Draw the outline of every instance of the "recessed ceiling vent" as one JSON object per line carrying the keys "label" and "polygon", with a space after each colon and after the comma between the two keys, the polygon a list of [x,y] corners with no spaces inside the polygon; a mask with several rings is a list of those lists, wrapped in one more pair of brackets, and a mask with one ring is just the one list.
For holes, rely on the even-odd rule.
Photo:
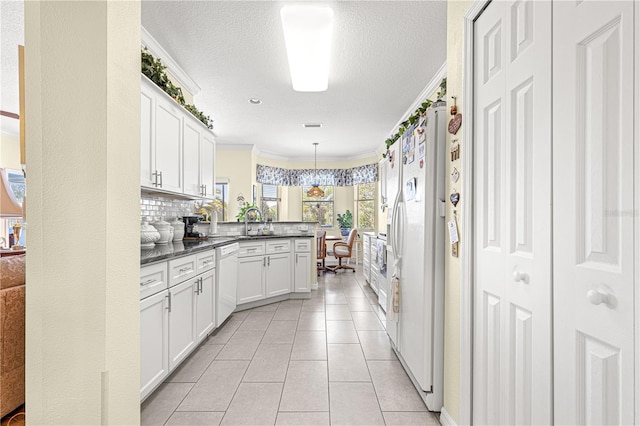
{"label": "recessed ceiling vent", "polygon": [[321,123],[304,123],[303,126],[305,128],[319,128],[323,127],[323,124]]}

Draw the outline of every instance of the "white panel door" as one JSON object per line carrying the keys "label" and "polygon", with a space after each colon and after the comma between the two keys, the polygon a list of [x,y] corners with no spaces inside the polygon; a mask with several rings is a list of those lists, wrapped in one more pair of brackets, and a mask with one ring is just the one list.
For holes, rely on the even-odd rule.
{"label": "white panel door", "polygon": [[183,136],[183,179],[184,193],[195,196],[200,196],[202,193],[200,177],[201,170],[200,167],[200,153],[201,137],[199,129],[189,119],[184,119]]}
{"label": "white panel door", "polygon": [[492,2],[474,24],[474,206],[475,298],[474,321],[473,416],[475,424],[552,424],[551,223],[551,65],[551,2],[520,0],[513,2]]}
{"label": "white panel door", "polygon": [[267,290],[266,297],[270,297],[290,293],[292,290],[292,278],[291,255],[290,253],[280,253],[267,256],[266,283]]}
{"label": "white panel door", "polygon": [[169,375],[168,347],[169,343],[168,322],[168,290],[165,290],[140,301],[140,336],[141,342],[140,346],[141,360],[140,368],[141,378],[141,386],[140,397],[142,401]]}
{"label": "white panel door", "polygon": [[196,279],[192,279],[168,289],[170,297],[169,302],[169,334],[170,338],[169,345],[169,367],[171,371],[192,351],[196,344],[195,327],[195,299]]}
{"label": "white panel door", "polygon": [[201,182],[203,186],[203,196],[212,199],[215,197],[215,175],[214,171],[215,161],[215,141],[212,136],[203,131],[200,150],[200,160]]}
{"label": "white panel door", "polygon": [[310,292],[311,272],[311,267],[312,263],[311,258],[311,253],[295,253],[294,276],[294,292]]}
{"label": "white panel door", "polygon": [[156,142],[155,148],[156,150],[155,154],[156,170],[160,173],[157,186],[168,191],[181,192],[183,187],[182,182],[182,118],[184,113],[173,100],[167,99],[159,95],[156,98],[155,130]]}
{"label": "white panel door", "polygon": [[265,298],[265,280],[266,256],[252,256],[250,257],[242,257],[238,259],[237,292],[237,305],[263,299]]}
{"label": "white panel door", "polygon": [[639,263],[633,240],[634,148],[633,120],[634,50],[634,2],[628,1],[585,1],[581,2],[553,2],[554,32],[553,54],[554,68],[553,188],[554,268],[555,424],[637,424],[640,419],[634,417],[634,359],[634,269]]}
{"label": "white panel door", "polygon": [[155,188],[155,179],[154,175],[155,171],[155,121],[155,92],[148,87],[148,83],[143,76],[141,79],[141,150],[140,157],[141,165],[141,186]]}
{"label": "white panel door", "polygon": [[196,329],[196,342],[200,342],[214,329],[216,320],[215,309],[216,304],[215,297],[216,295],[215,268],[204,273],[199,276],[200,282],[196,298],[196,319],[195,323]]}

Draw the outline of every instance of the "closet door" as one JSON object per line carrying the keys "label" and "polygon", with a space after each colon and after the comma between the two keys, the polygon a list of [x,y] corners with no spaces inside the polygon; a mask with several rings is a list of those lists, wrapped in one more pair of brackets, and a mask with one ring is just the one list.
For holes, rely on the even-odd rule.
{"label": "closet door", "polygon": [[474,319],[473,424],[552,424],[551,222],[551,2],[523,0],[512,2],[493,1],[474,23],[474,225]]}
{"label": "closet door", "polygon": [[634,414],[634,354],[634,269],[639,263],[633,240],[634,148],[633,120],[634,52],[634,1],[558,1],[553,4],[554,37],[553,48],[554,106],[553,146],[554,302],[554,318],[555,424],[638,424]]}

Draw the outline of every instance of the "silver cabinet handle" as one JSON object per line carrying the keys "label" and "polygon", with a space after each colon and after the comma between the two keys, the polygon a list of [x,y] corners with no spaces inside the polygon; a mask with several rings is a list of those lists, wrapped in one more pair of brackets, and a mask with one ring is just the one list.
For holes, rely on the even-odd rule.
{"label": "silver cabinet handle", "polygon": [[212,263],[212,260],[208,259],[210,260],[206,260],[203,262],[203,266],[207,266]]}
{"label": "silver cabinet handle", "polygon": [[251,252],[257,251],[257,248],[248,248],[247,251],[253,251]]}
{"label": "silver cabinet handle", "polygon": [[204,189],[204,196],[208,195],[207,194],[207,185],[205,185],[207,184],[203,185]]}
{"label": "silver cabinet handle", "polygon": [[189,267],[185,267],[187,268],[183,268],[179,269],[179,274],[188,273],[186,272],[190,272],[193,270]]}
{"label": "silver cabinet handle", "polygon": [[153,174],[152,172],[153,181],[153,185],[157,187],[158,186],[157,179],[158,175],[157,174],[157,170],[154,170]]}
{"label": "silver cabinet handle", "polygon": [[203,281],[202,277],[200,278],[199,279],[199,288],[200,294],[202,293],[203,289],[202,290],[203,285]]}
{"label": "silver cabinet handle", "polygon": [[162,172],[159,172],[160,181],[159,185],[161,189],[163,186],[163,179]]}
{"label": "silver cabinet handle", "polygon": [[284,247],[283,245],[279,245],[274,247],[276,249],[280,249]]}
{"label": "silver cabinet handle", "polygon": [[267,259],[267,266],[270,266],[270,256],[268,256]]}
{"label": "silver cabinet handle", "polygon": [[168,299],[168,305],[166,309],[170,312],[171,312],[171,293],[167,293],[169,294],[166,296]]}
{"label": "silver cabinet handle", "polygon": [[156,281],[155,279],[150,279],[146,281],[140,283],[141,286],[144,286],[152,283]]}
{"label": "silver cabinet handle", "polygon": [[266,265],[266,258],[267,257],[263,258],[263,267],[267,266]]}

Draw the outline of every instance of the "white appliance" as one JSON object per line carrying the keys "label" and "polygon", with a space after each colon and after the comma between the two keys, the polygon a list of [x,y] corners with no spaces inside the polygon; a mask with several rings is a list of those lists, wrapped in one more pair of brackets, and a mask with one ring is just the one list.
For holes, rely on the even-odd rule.
{"label": "white appliance", "polygon": [[220,326],[236,308],[236,297],[239,243],[234,243],[216,248],[216,272],[217,276],[216,303],[216,327]]}
{"label": "white appliance", "polygon": [[[439,411],[443,404],[444,263],[445,241],[445,192],[446,151],[445,134],[447,113],[444,103],[427,111],[426,138],[425,145],[420,147],[420,136],[410,129],[392,147],[394,158],[394,167],[388,169],[387,193],[389,197],[394,196],[393,208],[389,210],[387,255],[389,291],[390,300],[387,312],[387,331],[402,363],[430,410]],[[399,278],[399,308],[397,314],[393,308],[393,277]],[[405,153],[413,153],[413,160],[403,164],[403,146]],[[424,148],[423,167],[420,166],[420,148]]]}
{"label": "white appliance", "polygon": [[388,295],[389,290],[388,289],[387,264],[387,247],[386,249],[387,236],[383,233],[379,233],[376,240],[377,254],[376,259],[378,266],[379,273],[378,284],[378,303],[385,312],[387,311]]}

